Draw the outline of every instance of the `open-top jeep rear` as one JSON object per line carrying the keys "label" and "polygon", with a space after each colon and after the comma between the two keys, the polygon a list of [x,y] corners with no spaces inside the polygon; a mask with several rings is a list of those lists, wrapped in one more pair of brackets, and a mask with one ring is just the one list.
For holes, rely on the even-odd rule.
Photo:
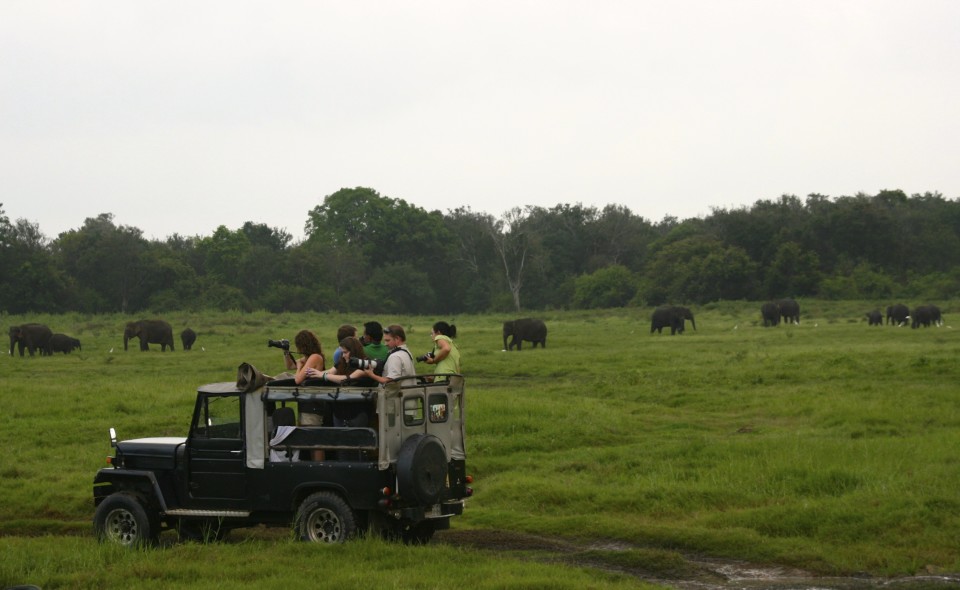
{"label": "open-top jeep rear", "polygon": [[[462,377],[457,375],[434,383],[411,377],[377,387],[297,386],[289,381],[271,381],[262,386],[228,383],[207,384],[198,390],[192,425],[186,438],[145,438],[117,442],[111,428],[111,440],[116,452],[94,478],[94,530],[98,538],[128,545],[153,543],[163,529],[176,529],[183,539],[214,539],[234,528],[256,525],[294,526],[299,539],[338,543],[365,531],[410,542],[427,542],[436,530],[448,528],[451,517],[462,513],[465,499],[472,494],[465,466],[465,397]],[[298,426],[293,414],[300,405],[323,415],[323,426]]]}

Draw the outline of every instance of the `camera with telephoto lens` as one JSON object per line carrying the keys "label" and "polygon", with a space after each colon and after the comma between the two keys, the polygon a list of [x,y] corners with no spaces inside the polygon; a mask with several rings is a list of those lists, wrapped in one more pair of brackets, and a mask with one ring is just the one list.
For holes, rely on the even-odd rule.
{"label": "camera with telephoto lens", "polygon": [[376,373],[378,365],[382,367],[382,361],[375,359],[371,359],[349,358],[348,365],[352,368],[365,370],[368,369],[373,369]]}
{"label": "camera with telephoto lens", "polygon": [[290,347],[290,342],[286,339],[279,340],[268,340],[268,347],[272,347],[279,348],[285,351],[289,351]]}
{"label": "camera with telephoto lens", "polygon": [[416,357],[416,361],[419,362],[424,362],[429,359],[431,359],[435,356],[433,352],[428,352],[420,356]]}

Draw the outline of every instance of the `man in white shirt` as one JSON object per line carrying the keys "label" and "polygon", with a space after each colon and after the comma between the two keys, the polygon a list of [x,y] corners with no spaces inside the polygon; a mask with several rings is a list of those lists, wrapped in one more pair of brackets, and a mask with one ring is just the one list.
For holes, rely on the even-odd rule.
{"label": "man in white shirt", "polygon": [[403,377],[415,376],[416,372],[413,358],[405,343],[405,331],[401,325],[391,325],[384,329],[384,342],[390,351],[386,358],[382,375],[377,375],[371,368],[365,371],[367,376],[381,383],[388,383]]}

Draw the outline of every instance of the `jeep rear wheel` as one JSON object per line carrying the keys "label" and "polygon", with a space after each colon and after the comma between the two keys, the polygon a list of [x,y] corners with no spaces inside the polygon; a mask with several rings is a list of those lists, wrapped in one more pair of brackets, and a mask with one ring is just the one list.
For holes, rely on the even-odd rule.
{"label": "jeep rear wheel", "polygon": [[355,536],[357,531],[356,519],[352,510],[340,496],[329,492],[318,492],[307,497],[301,504],[296,517],[296,530],[298,538],[303,541],[330,543],[341,543]]}
{"label": "jeep rear wheel", "polygon": [[101,542],[107,541],[126,546],[145,546],[155,544],[159,533],[159,526],[149,517],[145,508],[138,498],[129,493],[119,492],[106,497],[97,508],[94,518],[94,532],[97,539]]}

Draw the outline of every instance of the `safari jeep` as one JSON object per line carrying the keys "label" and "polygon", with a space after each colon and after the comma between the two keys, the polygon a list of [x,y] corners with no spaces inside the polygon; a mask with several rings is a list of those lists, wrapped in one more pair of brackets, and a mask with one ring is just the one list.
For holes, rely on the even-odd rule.
{"label": "safari jeep", "polygon": [[[298,537],[306,541],[337,543],[366,532],[414,543],[427,542],[436,530],[448,528],[451,517],[462,513],[466,498],[472,494],[465,466],[465,394],[461,375],[433,383],[411,378],[376,387],[346,387],[327,384],[297,386],[291,381],[267,381],[261,377],[258,382],[216,383],[199,387],[188,437],[142,438],[118,442],[113,427],[110,434],[115,453],[94,477],[94,531],[98,539],[126,545],[152,545],[163,530],[174,529],[183,539],[219,539],[231,529],[255,525],[293,526]],[[322,426],[299,426],[293,415],[300,406],[322,413]],[[341,415],[360,416],[362,421],[338,419]]]}

